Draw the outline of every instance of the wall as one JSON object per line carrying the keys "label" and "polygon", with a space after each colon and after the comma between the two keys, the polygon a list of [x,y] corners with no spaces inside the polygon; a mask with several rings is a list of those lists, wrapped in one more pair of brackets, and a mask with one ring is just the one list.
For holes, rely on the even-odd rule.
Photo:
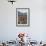
{"label": "wall", "polygon": [[[46,33],[46,2],[45,4],[46,1],[44,0],[17,0],[16,4],[15,2],[13,6],[10,2],[7,2],[7,0],[0,0],[0,40],[12,40],[10,39],[15,40],[16,38],[18,33],[20,32],[24,32],[30,34],[32,39],[35,40],[39,41],[42,40],[46,40],[46,35],[45,37]],[[16,27],[16,8],[30,8],[30,27]]]}

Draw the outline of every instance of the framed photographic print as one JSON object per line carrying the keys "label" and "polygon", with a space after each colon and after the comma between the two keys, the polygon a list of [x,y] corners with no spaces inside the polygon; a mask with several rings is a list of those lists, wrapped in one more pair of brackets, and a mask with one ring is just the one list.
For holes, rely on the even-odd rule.
{"label": "framed photographic print", "polygon": [[28,8],[16,8],[16,26],[29,26],[30,24],[30,9]]}

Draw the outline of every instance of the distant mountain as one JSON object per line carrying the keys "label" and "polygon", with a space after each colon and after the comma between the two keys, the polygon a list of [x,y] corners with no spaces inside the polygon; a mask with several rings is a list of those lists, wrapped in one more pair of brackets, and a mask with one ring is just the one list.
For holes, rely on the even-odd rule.
{"label": "distant mountain", "polygon": [[27,16],[27,15],[26,11],[25,13],[23,13],[19,11],[18,12],[18,16]]}

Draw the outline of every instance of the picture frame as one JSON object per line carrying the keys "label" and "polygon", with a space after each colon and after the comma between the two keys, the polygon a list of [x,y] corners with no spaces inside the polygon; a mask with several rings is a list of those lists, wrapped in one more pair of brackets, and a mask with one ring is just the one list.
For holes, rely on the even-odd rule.
{"label": "picture frame", "polygon": [[30,9],[28,8],[16,8],[16,26],[20,27],[20,26],[24,27],[22,26],[30,26]]}

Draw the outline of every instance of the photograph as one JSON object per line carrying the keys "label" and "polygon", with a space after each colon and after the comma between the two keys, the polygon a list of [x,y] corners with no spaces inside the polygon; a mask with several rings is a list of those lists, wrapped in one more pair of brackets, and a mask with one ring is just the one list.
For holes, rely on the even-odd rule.
{"label": "photograph", "polygon": [[29,20],[30,14],[30,12],[29,8],[16,8],[16,26],[29,26],[30,21],[29,23],[30,18]]}

